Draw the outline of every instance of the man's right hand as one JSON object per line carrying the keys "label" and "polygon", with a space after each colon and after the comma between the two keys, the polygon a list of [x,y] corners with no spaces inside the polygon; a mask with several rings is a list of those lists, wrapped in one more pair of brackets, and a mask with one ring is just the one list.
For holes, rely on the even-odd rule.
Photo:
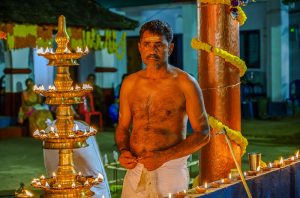
{"label": "man's right hand", "polygon": [[135,156],[134,157],[130,151],[122,151],[119,158],[119,161],[121,165],[122,166],[127,169],[133,169],[137,164],[137,158]]}

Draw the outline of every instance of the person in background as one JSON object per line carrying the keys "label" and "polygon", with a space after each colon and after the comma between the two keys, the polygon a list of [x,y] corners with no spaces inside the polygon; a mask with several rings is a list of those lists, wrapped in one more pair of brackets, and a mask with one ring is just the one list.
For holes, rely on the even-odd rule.
{"label": "person in background", "polygon": [[42,103],[42,97],[38,94],[35,93],[33,89],[34,83],[32,79],[28,78],[25,82],[26,86],[26,90],[22,92],[22,102],[18,115],[18,123],[22,125],[27,118],[29,122],[29,131],[31,136],[32,136],[34,131],[38,129],[39,130],[44,130],[47,126],[45,122],[48,119],[53,120],[53,116],[49,110],[48,106]]}
{"label": "person in background", "polygon": [[98,111],[102,112],[103,115],[104,109],[104,95],[102,89],[97,85],[96,84],[96,78],[95,74],[89,74],[87,78],[87,83],[91,85],[93,87],[93,91],[92,93],[93,97],[94,105],[95,110]]}
{"label": "person in background", "polygon": [[[171,27],[165,22],[158,20],[154,20],[144,24],[140,31],[140,39],[138,44],[138,48],[146,68],[128,76],[125,78],[121,88],[119,122],[116,131],[116,141],[120,154],[119,160],[121,165],[127,169],[123,185],[122,198],[155,198],[168,197],[169,193],[175,194],[176,193],[188,189],[189,177],[187,166],[187,160],[189,155],[197,151],[209,142],[210,138],[208,121],[201,90],[197,81],[189,74],[173,66],[168,63],[168,58],[172,53],[174,46],[172,42],[173,35]],[[188,118],[189,118],[193,131],[189,136],[186,136],[186,127]]]}

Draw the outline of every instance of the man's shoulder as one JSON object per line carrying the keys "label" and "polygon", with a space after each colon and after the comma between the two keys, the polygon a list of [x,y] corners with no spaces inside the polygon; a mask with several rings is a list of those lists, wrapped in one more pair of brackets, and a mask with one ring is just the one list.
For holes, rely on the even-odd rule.
{"label": "man's shoulder", "polygon": [[194,77],[185,71],[181,70],[181,69],[174,66],[171,66],[171,69],[172,71],[178,79],[180,81],[187,82],[191,82],[195,80]]}
{"label": "man's shoulder", "polygon": [[123,81],[122,86],[126,87],[130,87],[134,85],[136,83],[140,76],[140,72],[142,71],[138,71],[138,72],[133,73],[125,77],[125,79]]}
{"label": "man's shoulder", "polygon": [[126,76],[123,83],[128,83],[134,81],[138,78],[139,74],[138,75],[139,72],[140,71],[134,73],[127,75],[129,76]]}

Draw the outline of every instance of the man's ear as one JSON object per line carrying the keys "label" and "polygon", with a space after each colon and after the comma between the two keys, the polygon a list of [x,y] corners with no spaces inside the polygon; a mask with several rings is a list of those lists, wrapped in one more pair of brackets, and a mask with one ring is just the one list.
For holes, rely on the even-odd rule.
{"label": "man's ear", "polygon": [[168,55],[170,56],[172,54],[174,47],[174,43],[170,43]]}

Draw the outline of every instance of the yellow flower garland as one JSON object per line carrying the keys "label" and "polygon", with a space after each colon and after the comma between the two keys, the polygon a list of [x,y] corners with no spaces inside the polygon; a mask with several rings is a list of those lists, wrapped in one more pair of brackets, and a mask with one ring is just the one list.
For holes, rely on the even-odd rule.
{"label": "yellow flower garland", "polygon": [[239,22],[240,26],[244,25],[244,24],[247,19],[247,17],[243,10],[242,11],[241,7],[237,7],[238,11],[238,15],[237,19]]}
{"label": "yellow flower garland", "polygon": [[208,116],[209,125],[215,130],[218,132],[223,130],[224,128],[226,131],[226,133],[229,138],[229,139],[233,141],[239,145],[242,151],[242,155],[244,155],[246,151],[246,148],[248,144],[248,142],[246,138],[242,136],[241,132],[231,129],[227,126],[213,117],[212,116]]}
{"label": "yellow flower garland", "polygon": [[244,75],[247,69],[245,62],[238,57],[231,54],[226,51],[219,48],[214,47],[206,43],[199,41],[195,38],[193,38],[191,42],[191,44],[192,48],[209,52],[209,53],[212,52],[216,55],[226,59],[224,60],[230,63],[239,69],[241,78]]}
{"label": "yellow flower garland", "polygon": [[[124,55],[125,55],[126,47],[126,32],[123,32],[120,40],[117,47],[115,54],[116,54],[116,58],[119,60],[123,59]],[[118,50],[119,48],[122,48],[120,49],[121,51],[119,54]]]}
{"label": "yellow flower garland", "polygon": [[[237,6],[238,11],[238,15],[237,19],[241,26],[244,24],[247,19],[247,18],[244,12],[241,8],[242,7]],[[223,4],[231,6],[231,1],[229,0],[201,0],[202,3],[218,4]]]}
{"label": "yellow flower garland", "polygon": [[[119,60],[123,59],[125,54],[126,48],[126,34],[124,31],[119,42],[117,42],[117,34],[115,30],[110,30],[108,29],[104,31],[104,35],[103,36],[98,32],[94,29],[89,30],[91,31],[85,30],[82,31],[82,38],[80,39],[75,39],[71,38],[71,46],[74,50],[78,46],[83,47],[87,46],[91,49],[101,50],[105,48],[106,48],[108,53],[110,54],[115,53],[117,59]],[[102,37],[106,38],[104,39],[106,40],[102,41]]]}

